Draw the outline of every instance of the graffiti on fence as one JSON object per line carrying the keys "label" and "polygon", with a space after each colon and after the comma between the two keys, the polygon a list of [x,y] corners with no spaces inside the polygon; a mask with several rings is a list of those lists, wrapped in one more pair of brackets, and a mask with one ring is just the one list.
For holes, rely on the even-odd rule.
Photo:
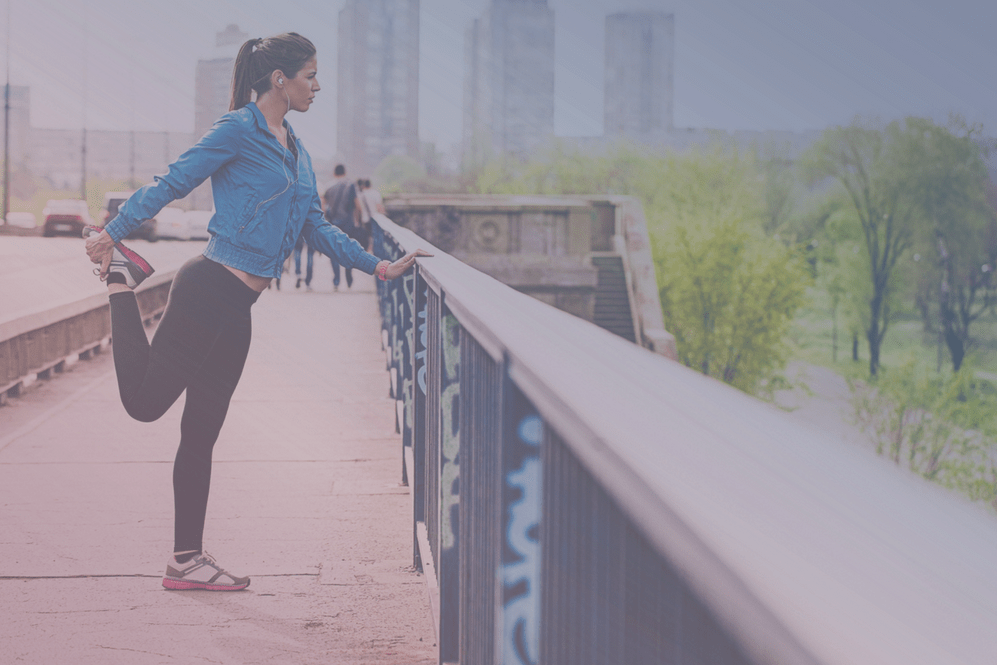
{"label": "graffiti on fence", "polygon": [[400,288],[402,297],[397,309],[396,324],[399,332],[395,335],[400,339],[397,345],[396,358],[400,388],[399,395],[395,398],[404,400],[404,421],[401,426],[408,445],[408,429],[412,427],[413,421],[413,385],[412,372],[410,364],[414,340],[414,330],[410,320],[411,313],[414,307],[414,298],[415,276],[411,272],[402,278]]}
{"label": "graffiti on fence", "polygon": [[[542,464],[537,450],[533,454],[525,456],[520,467],[509,472],[506,479],[507,485],[520,491],[520,499],[510,504],[506,537],[508,545],[518,557],[517,561],[505,563],[502,568],[502,577],[506,592],[503,626],[503,664],[508,665],[536,665],[539,655],[539,629],[541,552],[538,537],[542,496]],[[536,414],[530,414],[518,423],[517,434],[519,441],[534,449],[538,449],[543,439],[543,422]],[[513,587],[521,589],[521,593],[511,598],[509,594]]]}
{"label": "graffiti on fence", "polygon": [[415,353],[416,364],[417,368],[417,383],[423,395],[426,395],[427,385],[427,368],[426,364],[427,352],[427,323],[428,297],[429,289],[425,288],[422,300],[422,305],[417,315],[418,319],[419,345],[420,350]]}
{"label": "graffiti on fence", "polygon": [[442,435],[441,508],[441,534],[442,548],[447,549],[453,547],[456,541],[453,525],[453,510],[459,503],[459,462],[458,458],[460,447],[459,416],[459,401],[460,393],[459,372],[460,354],[459,325],[453,314],[445,313],[442,323],[443,370],[442,377],[441,408],[442,416],[441,431]]}

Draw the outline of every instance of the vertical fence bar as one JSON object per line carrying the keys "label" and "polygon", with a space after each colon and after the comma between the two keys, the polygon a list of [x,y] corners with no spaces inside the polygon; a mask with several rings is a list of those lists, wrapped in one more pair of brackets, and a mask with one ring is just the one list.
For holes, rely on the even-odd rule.
{"label": "vertical fence bar", "polygon": [[391,376],[391,395],[396,403],[395,415],[396,427],[396,432],[401,433],[402,429],[398,403],[402,395],[399,362],[402,333],[400,317],[400,285],[398,280],[394,280],[387,286],[387,293],[389,317],[389,347],[390,355],[389,360]]}
{"label": "vertical fence bar", "polygon": [[437,568],[440,592],[440,662],[445,663],[456,663],[460,661],[459,647],[460,639],[460,543],[461,533],[459,520],[461,491],[460,482],[461,448],[460,395],[461,365],[461,330],[457,320],[446,307],[444,298],[442,310],[441,343],[442,348],[440,413],[441,453],[440,493],[440,550]]}
{"label": "vertical fence bar", "polygon": [[414,337],[414,374],[416,378],[413,398],[412,421],[411,458],[413,467],[410,471],[411,492],[413,499],[413,535],[414,557],[416,568],[422,570],[422,565],[418,542],[418,523],[425,523],[427,519],[426,498],[426,482],[425,459],[427,446],[426,431],[427,380],[426,351],[427,338],[426,327],[428,286],[421,276],[416,265],[414,286],[415,294],[416,333]]}
{"label": "vertical fence bar", "polygon": [[570,452],[555,431],[548,427],[544,456],[544,517],[541,538],[543,545],[543,570],[541,662],[586,665],[631,662],[624,659],[624,555],[626,522],[610,499]]}
{"label": "vertical fence bar", "polygon": [[[381,321],[381,333],[383,349],[386,353],[386,368],[390,373],[391,365],[390,336],[391,322],[390,301],[388,295],[389,287],[387,282],[376,278],[375,283]],[[386,235],[378,223],[371,224],[373,238],[372,249],[375,256],[380,260],[389,260],[389,249]],[[389,396],[394,397],[393,392],[389,389]]]}
{"label": "vertical fence bar", "polygon": [[499,619],[496,623],[498,641],[496,661],[504,665],[538,665],[540,652],[541,550],[540,534],[543,491],[543,467],[541,455],[545,426],[535,408],[506,374],[504,381],[502,436],[502,554],[498,580],[501,586]]}
{"label": "vertical fence bar", "polygon": [[500,546],[501,488],[500,427],[502,408],[502,368],[467,331],[461,333],[460,404],[461,447],[460,455],[461,490],[459,508],[460,565],[461,575],[460,598],[460,662],[464,665],[491,665],[495,663],[496,645],[495,621],[498,615],[498,571]]}
{"label": "vertical fence bar", "polygon": [[415,275],[413,271],[394,281],[400,291],[398,300],[399,304],[398,316],[401,328],[398,343],[399,354],[397,360],[399,368],[399,378],[401,389],[401,407],[399,416],[403,446],[412,446],[414,402],[414,347],[416,327],[415,296]]}
{"label": "vertical fence bar", "polygon": [[427,354],[426,365],[428,369],[425,425],[426,429],[426,444],[424,453],[426,520],[428,541],[435,566],[439,566],[440,506],[440,436],[441,352],[440,330],[441,316],[441,295],[431,290],[427,294],[426,337]]}

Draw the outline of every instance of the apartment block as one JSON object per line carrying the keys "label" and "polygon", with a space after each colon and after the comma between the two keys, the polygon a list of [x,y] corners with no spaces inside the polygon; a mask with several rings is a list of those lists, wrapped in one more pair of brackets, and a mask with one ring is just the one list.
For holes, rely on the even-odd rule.
{"label": "apartment block", "polygon": [[419,0],[349,0],[339,14],[338,36],[337,147],[338,159],[344,163],[352,176],[368,175],[386,158],[393,155],[403,155],[418,161],[420,156],[418,126],[419,86]]}

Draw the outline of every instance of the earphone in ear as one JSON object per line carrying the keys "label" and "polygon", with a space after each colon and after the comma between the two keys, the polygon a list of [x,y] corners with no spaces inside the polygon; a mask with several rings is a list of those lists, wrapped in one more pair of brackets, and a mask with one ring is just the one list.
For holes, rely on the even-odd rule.
{"label": "earphone in ear", "polygon": [[278,78],[278,84],[283,84],[284,82],[282,78]]}

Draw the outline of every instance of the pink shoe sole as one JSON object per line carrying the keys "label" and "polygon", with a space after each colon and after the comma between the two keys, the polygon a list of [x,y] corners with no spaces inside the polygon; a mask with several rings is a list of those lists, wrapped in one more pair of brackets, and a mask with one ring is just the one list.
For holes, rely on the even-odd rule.
{"label": "pink shoe sole", "polygon": [[119,243],[116,246],[118,250],[123,255],[137,265],[147,277],[153,274],[154,270],[145,260],[132,250]]}
{"label": "pink shoe sole", "polygon": [[162,583],[162,587],[173,590],[196,590],[219,591],[235,591],[242,590],[249,586],[248,580],[245,585],[216,585],[207,583],[193,582],[180,580],[164,577]]}

